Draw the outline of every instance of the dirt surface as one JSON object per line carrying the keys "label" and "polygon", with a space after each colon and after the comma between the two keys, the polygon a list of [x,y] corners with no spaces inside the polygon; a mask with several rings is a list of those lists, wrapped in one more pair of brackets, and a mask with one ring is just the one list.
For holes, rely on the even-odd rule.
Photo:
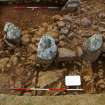
{"label": "dirt surface", "polygon": [[[87,38],[88,37],[98,32],[100,32],[103,36],[105,39],[105,5],[102,0],[93,0],[85,1],[87,0],[82,0],[80,9],[76,12],[72,13],[59,12],[59,10],[46,10],[19,9],[15,9],[12,7],[1,7],[0,12],[0,39],[1,37],[0,44],[0,84],[0,93],[12,94],[21,95],[62,95],[73,94],[96,93],[104,93],[105,91],[105,66],[104,62],[105,55],[103,50],[105,50],[105,46],[98,52],[100,53],[93,54],[96,56],[90,56],[90,59],[96,58],[97,56],[96,54],[100,55],[99,59],[96,62],[92,63],[88,62],[83,58],[80,57],[82,54],[83,43]],[[43,68],[43,65],[41,66],[37,64],[36,55],[37,45],[41,37],[44,33],[50,33],[54,37],[59,48],[65,48],[73,51],[73,54],[77,54],[78,58],[74,59],[71,63],[71,61],[54,62],[51,66],[47,68]],[[65,87],[64,82],[64,77],[67,75],[74,75],[77,74],[81,75],[82,79],[82,86],[80,87],[75,87],[78,88],[82,88],[85,90],[81,92],[74,91],[76,92],[58,91],[60,92],[54,91],[42,91],[44,92],[38,91],[33,92],[17,91],[11,91],[8,89],[13,88],[28,88],[32,87],[39,88],[63,88]],[[13,23],[20,27],[22,31],[22,40],[21,38],[22,43],[20,47],[19,48],[11,49],[4,43],[3,38],[4,34],[3,29],[5,22],[9,22],[8,21]],[[62,33],[66,35],[67,35],[66,39],[65,36],[61,36]],[[65,28],[62,28],[62,25],[66,25]],[[70,37],[73,35],[73,38]],[[105,41],[104,44],[102,45],[105,45]],[[72,57],[72,53],[71,56],[69,57]],[[66,20],[67,22],[64,21]]]}
{"label": "dirt surface", "polygon": [[35,96],[36,97],[32,96],[34,97],[27,96],[29,97],[25,96],[21,96],[20,98],[20,96],[0,95],[0,104],[5,105],[15,105],[13,104],[17,105],[21,105],[19,104],[24,105],[42,105],[43,102],[43,105],[103,105],[105,104],[105,100],[103,99],[105,99],[105,95],[84,95],[80,96],[82,95],[72,96],[55,96],[57,97],[53,96],[49,97],[43,96],[44,97],[38,96],[39,97]]}

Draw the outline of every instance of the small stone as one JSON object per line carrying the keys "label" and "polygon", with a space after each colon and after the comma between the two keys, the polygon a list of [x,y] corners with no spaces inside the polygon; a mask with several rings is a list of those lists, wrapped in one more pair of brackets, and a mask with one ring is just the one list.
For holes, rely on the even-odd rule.
{"label": "small stone", "polygon": [[104,41],[102,48],[102,52],[105,52],[105,43]]}
{"label": "small stone", "polygon": [[22,44],[26,45],[29,44],[30,40],[30,36],[29,35],[26,35],[22,36],[22,37],[21,41],[22,39]]}
{"label": "small stone", "polygon": [[104,27],[105,27],[105,22],[103,21],[99,23],[99,26]]}
{"label": "small stone", "polygon": [[64,27],[65,26],[65,22],[63,21],[59,21],[57,22],[58,28]]}
{"label": "small stone", "polygon": [[28,30],[24,30],[20,33],[23,35],[28,34],[30,32]]}
{"label": "small stone", "polygon": [[37,36],[36,41],[39,42],[40,40],[39,36],[38,38]]}
{"label": "small stone", "polygon": [[69,40],[70,39],[74,37],[76,35],[72,32],[71,31],[68,35]]}
{"label": "small stone", "polygon": [[34,33],[38,36],[41,36],[42,35],[42,31],[40,30],[38,30]]}
{"label": "small stone", "polygon": [[85,27],[89,27],[91,25],[91,21],[87,18],[85,16],[82,20],[81,18],[81,25]]}
{"label": "small stone", "polygon": [[9,62],[6,66],[8,68],[10,68],[12,66]]}
{"label": "small stone", "polygon": [[37,49],[36,48],[34,44],[29,44],[28,47],[29,47],[29,51],[33,53],[34,52],[35,53]]}
{"label": "small stone", "polygon": [[85,75],[83,78],[85,82],[87,82],[91,81],[91,76]]}
{"label": "small stone", "polygon": [[64,15],[63,17],[65,22],[66,21],[71,22],[72,20],[71,16],[67,15]]}
{"label": "small stone", "polygon": [[63,41],[59,41],[59,47],[64,47],[65,46],[65,42]]}
{"label": "small stone", "polygon": [[34,53],[33,55],[29,56],[28,59],[34,61],[35,61],[36,57]]}
{"label": "small stone", "polygon": [[60,35],[59,38],[60,41],[65,39],[65,35]]}
{"label": "small stone", "polygon": [[79,43],[77,38],[74,37],[72,40],[72,45],[77,46],[78,46]]}
{"label": "small stone", "polygon": [[9,58],[1,58],[0,61],[0,70],[4,71],[4,70],[6,66],[9,61]]}
{"label": "small stone", "polygon": [[105,13],[101,12],[100,14],[99,12],[99,18],[101,19],[105,19]]}
{"label": "small stone", "polygon": [[104,73],[103,69],[100,69],[98,72],[99,79],[100,78],[104,78]]}
{"label": "small stone", "polygon": [[32,43],[36,43],[36,37],[32,37],[31,40]]}
{"label": "small stone", "polygon": [[97,29],[98,31],[98,26],[96,25],[92,25],[92,29],[96,31]]}
{"label": "small stone", "polygon": [[83,51],[81,47],[78,46],[76,49],[77,53],[77,56],[81,57],[83,55]]}
{"label": "small stone", "polygon": [[62,16],[60,15],[56,15],[51,18],[55,21],[63,20]]}
{"label": "small stone", "polygon": [[63,27],[62,29],[61,27],[60,34],[68,35],[67,34],[69,33],[69,29],[65,27]]}
{"label": "small stone", "polygon": [[98,28],[99,32],[105,32],[105,28],[104,27],[100,27]]}
{"label": "small stone", "polygon": [[105,80],[104,79],[100,79],[96,84],[96,86],[97,86],[102,89],[105,89]]}
{"label": "small stone", "polygon": [[39,33],[44,33],[45,29],[44,27],[39,27],[38,31],[39,29]]}
{"label": "small stone", "polygon": [[71,26],[69,22],[66,22],[66,26],[69,30],[71,27]]}
{"label": "small stone", "polygon": [[10,62],[14,65],[16,65],[18,63],[18,59],[14,54],[12,57],[11,55]]}
{"label": "small stone", "polygon": [[47,28],[48,28],[48,23],[44,23],[43,22],[42,27]]}
{"label": "small stone", "polygon": [[49,31],[45,34],[47,34],[56,39],[57,38],[59,37],[59,33],[56,31]]}
{"label": "small stone", "polygon": [[27,58],[24,57],[19,58],[23,61]]}

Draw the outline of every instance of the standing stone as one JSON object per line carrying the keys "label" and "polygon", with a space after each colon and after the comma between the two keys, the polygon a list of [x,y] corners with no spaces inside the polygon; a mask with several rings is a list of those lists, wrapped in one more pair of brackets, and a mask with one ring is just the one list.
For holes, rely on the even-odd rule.
{"label": "standing stone", "polygon": [[51,60],[56,56],[57,52],[57,47],[55,43],[55,41],[52,37],[48,35],[44,35],[40,40],[40,41],[38,45],[37,54],[38,58],[39,58],[43,60]]}
{"label": "standing stone", "polygon": [[86,43],[86,47],[88,50],[94,52],[92,51],[96,51],[100,49],[103,43],[102,35],[98,34],[96,34],[87,39]]}
{"label": "standing stone", "polygon": [[21,30],[16,26],[12,23],[8,22],[7,22],[4,27],[4,32],[6,33],[4,37],[4,39],[7,45],[11,47],[14,45],[19,45],[20,43],[21,38],[20,40],[21,34]]}
{"label": "standing stone", "polygon": [[101,53],[101,48],[103,43],[102,36],[103,35],[97,34],[96,34],[92,36],[86,40],[85,45],[86,50],[84,55],[87,60],[91,62],[93,62],[97,60]]}
{"label": "standing stone", "polygon": [[62,10],[68,10],[72,12],[76,11],[79,7],[80,5],[80,0],[68,0]]}

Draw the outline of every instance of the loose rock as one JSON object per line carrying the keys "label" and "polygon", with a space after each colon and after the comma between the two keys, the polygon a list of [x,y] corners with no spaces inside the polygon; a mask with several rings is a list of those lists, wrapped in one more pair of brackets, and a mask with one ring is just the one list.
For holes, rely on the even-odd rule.
{"label": "loose rock", "polygon": [[65,22],[63,21],[58,21],[57,26],[58,24],[59,29],[60,28],[65,26]]}
{"label": "loose rock", "polygon": [[32,40],[30,40],[30,36],[28,35],[23,35],[21,41],[22,39],[22,44],[25,45],[30,44],[28,43]]}
{"label": "loose rock", "polygon": [[60,29],[60,34],[68,35],[67,34],[69,33],[69,29],[66,27],[64,27]]}
{"label": "loose rock", "polygon": [[91,24],[91,22],[88,18],[84,17],[81,21],[81,25],[84,27],[89,27]]}

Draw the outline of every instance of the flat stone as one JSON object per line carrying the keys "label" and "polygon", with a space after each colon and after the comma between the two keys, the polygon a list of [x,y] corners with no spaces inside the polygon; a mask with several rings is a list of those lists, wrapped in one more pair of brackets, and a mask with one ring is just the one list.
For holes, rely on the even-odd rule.
{"label": "flat stone", "polygon": [[96,51],[102,47],[103,42],[102,35],[100,34],[94,34],[94,35],[88,38],[86,42],[86,48],[90,51]]}
{"label": "flat stone", "polygon": [[40,72],[38,82],[38,86],[40,86],[40,88],[43,88],[47,86],[51,86],[52,84],[56,82],[61,78],[63,77],[63,73],[65,70],[66,69],[63,69],[59,70],[52,70],[51,72],[51,70],[44,72]]}
{"label": "flat stone", "polygon": [[69,59],[76,57],[76,52],[66,48],[58,48],[58,52],[59,56],[58,55],[58,60]]}

